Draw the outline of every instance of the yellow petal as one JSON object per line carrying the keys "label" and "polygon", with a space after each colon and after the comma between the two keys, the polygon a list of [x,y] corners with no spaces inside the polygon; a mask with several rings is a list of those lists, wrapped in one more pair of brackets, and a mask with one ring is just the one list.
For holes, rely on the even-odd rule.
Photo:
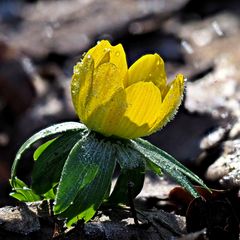
{"label": "yellow petal", "polygon": [[136,138],[142,136],[148,135],[149,130],[155,122],[158,116],[156,113],[158,112],[161,104],[161,95],[159,90],[153,83],[149,82],[139,82],[130,86],[125,90],[126,94],[126,99],[127,109],[123,116],[119,116],[119,123],[113,135],[115,135],[124,138]]}
{"label": "yellow petal", "polygon": [[71,91],[72,99],[75,110],[79,117],[82,121],[85,119],[85,109],[88,99],[89,92],[91,84],[92,84],[94,67],[94,63],[92,58],[88,57],[83,60],[75,65],[74,69],[74,73],[72,78],[71,87]]}
{"label": "yellow petal", "polygon": [[127,107],[126,100],[125,92],[123,89],[119,89],[112,97],[108,102],[103,105],[101,105],[93,111],[90,117],[89,116],[88,127],[91,129],[101,133],[106,136],[110,136],[114,135],[117,136],[116,131],[116,129],[118,129],[119,122],[119,118],[124,115],[124,111],[125,112]]}
{"label": "yellow petal", "polygon": [[160,89],[166,85],[166,75],[164,67],[164,63],[161,57],[157,54],[147,54],[149,55],[145,55],[139,59],[129,68],[128,75],[128,79],[127,86],[131,85],[137,82],[143,81],[144,82],[152,82]]}
{"label": "yellow petal", "polygon": [[94,47],[90,49],[87,53],[85,57],[87,57],[90,55],[93,59],[95,64],[95,68],[104,63],[105,63],[109,62],[113,64],[118,68],[119,72],[119,79],[121,79],[125,82],[126,82],[128,66],[127,65],[126,57],[125,52],[121,44],[115,45],[117,46],[113,46],[106,40],[102,40]]}
{"label": "yellow petal", "polygon": [[91,55],[94,60],[95,64],[95,68],[104,63],[109,62],[113,63],[119,70],[120,74],[124,73],[125,75],[128,69],[127,64],[125,52],[121,44],[115,45],[117,46],[113,46],[106,40],[101,40],[96,46],[92,48],[87,52],[86,56]]}
{"label": "yellow petal", "polygon": [[[84,110],[85,112],[85,122],[87,126],[91,129],[97,130],[95,125],[98,125],[98,129],[101,127],[103,119],[107,116],[105,114],[106,108],[103,108],[113,97],[116,93],[123,89],[123,81],[119,77],[119,72],[116,66],[111,63],[104,63],[97,68],[94,73],[93,80],[90,88],[86,105]],[[100,108],[103,109],[102,111],[96,110]],[[98,114],[95,113],[98,112]]]}
{"label": "yellow petal", "polygon": [[173,82],[169,84],[169,89],[160,107],[159,116],[156,122],[150,131],[150,133],[152,133],[163,127],[166,123],[172,119],[178,108],[181,102],[183,96],[184,88],[184,77],[182,74],[178,74]]}
{"label": "yellow petal", "polygon": [[93,58],[94,62],[94,67],[96,68],[100,65],[102,64],[110,61],[110,51],[112,47],[110,43],[106,40],[101,40],[103,41],[98,42],[98,44],[94,47],[89,50],[86,54],[84,58],[84,59],[88,57],[89,55]]}
{"label": "yellow petal", "polygon": [[128,68],[126,58],[125,52],[121,44],[119,44],[117,45],[112,47],[110,51],[110,62],[112,63],[118,68],[119,72],[120,79],[123,79],[125,83],[126,81],[126,76]]}

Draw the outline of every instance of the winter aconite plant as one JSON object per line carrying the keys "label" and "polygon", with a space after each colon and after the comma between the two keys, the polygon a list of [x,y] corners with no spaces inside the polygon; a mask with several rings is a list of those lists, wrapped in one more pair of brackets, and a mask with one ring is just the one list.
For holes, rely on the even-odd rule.
{"label": "winter aconite plant", "polygon": [[[172,82],[167,83],[163,59],[157,54],[145,55],[138,60],[128,69],[124,50],[121,44],[113,46],[107,41],[101,41],[86,53],[81,61],[75,65],[71,86],[72,101],[76,112],[82,123],[72,122],[67,122],[51,126],[35,134],[22,145],[17,154],[13,165],[10,181],[14,192],[10,195],[22,201],[36,201],[42,199],[50,199],[54,200],[53,214],[65,219],[68,227],[80,219],[87,221],[92,218],[102,203],[115,204],[128,204],[128,183],[132,183],[132,196],[136,197],[143,187],[145,170],[149,169],[158,174],[164,173],[170,176],[191,193],[195,197],[199,196],[188,179],[194,181],[206,188],[202,180],[167,153],[140,138],[151,134],[162,128],[174,115],[181,102],[184,89],[184,76],[179,73]],[[48,140],[36,150],[33,156],[35,161],[32,173],[31,186],[29,187],[22,181],[16,177],[17,172],[23,153],[36,142],[48,138]],[[117,163],[120,165],[121,171],[113,191],[110,193],[112,176]]]}

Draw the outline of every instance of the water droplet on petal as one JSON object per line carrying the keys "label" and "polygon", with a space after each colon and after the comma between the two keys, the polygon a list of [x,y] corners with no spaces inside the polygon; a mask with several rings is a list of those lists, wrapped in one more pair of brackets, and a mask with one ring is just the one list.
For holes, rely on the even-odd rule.
{"label": "water droplet on petal", "polygon": [[157,64],[158,67],[160,65],[160,61],[158,59]]}
{"label": "water droplet on petal", "polygon": [[79,74],[80,72],[78,68],[79,67],[74,67],[74,74]]}
{"label": "water droplet on petal", "polygon": [[110,52],[112,50],[109,48],[104,48],[104,52]]}
{"label": "water droplet on petal", "polygon": [[115,54],[117,57],[120,56],[120,52],[118,50]]}

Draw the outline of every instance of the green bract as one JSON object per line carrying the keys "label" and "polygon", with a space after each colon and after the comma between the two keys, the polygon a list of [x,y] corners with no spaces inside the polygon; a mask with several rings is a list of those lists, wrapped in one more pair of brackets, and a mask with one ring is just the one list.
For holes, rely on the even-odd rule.
{"label": "green bract", "polygon": [[[121,204],[128,204],[128,184],[132,182],[132,196],[136,197],[141,190],[143,185],[146,167],[161,175],[161,171],[174,179],[191,193],[195,197],[199,196],[188,179],[195,181],[206,189],[207,187],[202,180],[167,153],[159,149],[148,142],[139,138],[134,140],[107,138],[99,134],[88,130],[82,123],[69,122],[54,125],[39,132],[34,135],[22,145],[16,156],[12,169],[10,182],[13,189],[12,196],[22,201],[37,201],[43,199],[50,199],[54,200],[54,214],[67,220],[67,227],[81,219],[88,221],[93,217],[100,205],[104,202],[111,205]],[[17,177],[17,169],[23,154],[38,141],[48,138],[48,141],[39,147],[34,154],[34,165],[32,173],[32,182],[30,188]],[[112,176],[117,162],[122,169],[113,190],[110,194]]]}

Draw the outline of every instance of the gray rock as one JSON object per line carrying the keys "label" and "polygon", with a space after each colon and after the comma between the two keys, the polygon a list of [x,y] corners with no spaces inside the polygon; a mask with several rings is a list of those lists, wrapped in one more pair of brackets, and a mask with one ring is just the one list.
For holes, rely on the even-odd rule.
{"label": "gray rock", "polygon": [[206,173],[207,180],[208,179],[213,181],[215,180],[219,180],[221,184],[228,188],[239,187],[240,187],[240,140],[238,139],[236,140],[230,140],[225,142],[223,146],[223,152],[221,156],[211,165],[209,167]]}

